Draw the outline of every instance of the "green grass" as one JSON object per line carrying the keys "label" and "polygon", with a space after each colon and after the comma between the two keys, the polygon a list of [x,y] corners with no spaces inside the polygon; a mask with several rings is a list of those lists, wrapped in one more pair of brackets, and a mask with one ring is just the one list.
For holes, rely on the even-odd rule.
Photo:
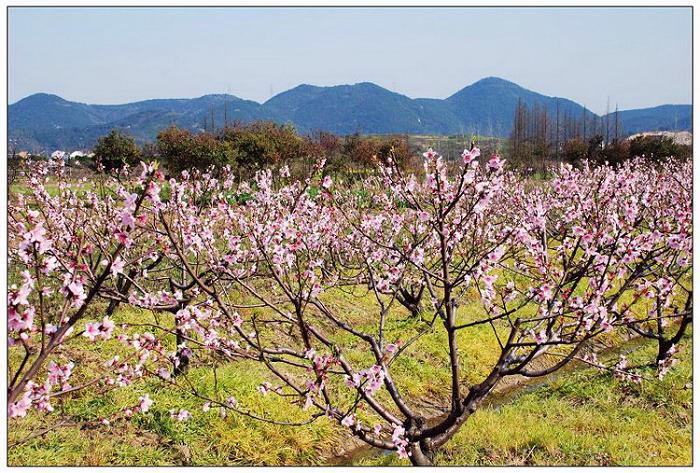
{"label": "green grass", "polygon": [[[437,463],[447,465],[646,465],[689,464],[691,448],[691,391],[669,389],[689,382],[691,374],[689,338],[683,344],[680,363],[665,380],[633,386],[591,369],[567,373],[549,384],[524,393],[502,406],[479,410],[437,457]],[[47,418],[34,414],[10,421],[10,443],[52,423],[90,419],[136,404],[139,395],[148,392],[156,402],[148,413],[136,415],[132,422],[118,421],[111,425],[87,428],[63,427],[8,450],[9,465],[303,465],[324,464],[340,449],[348,449],[348,439],[338,425],[322,418],[304,427],[276,426],[233,414],[222,420],[214,410],[202,414],[200,401],[181,391],[155,383],[141,382],[97,398],[87,393],[67,401]],[[411,349],[411,356],[401,358],[393,367],[393,375],[403,394],[411,400],[446,399],[449,375],[442,330],[436,328]],[[271,395],[261,396],[255,388],[269,376],[257,363],[237,362],[221,366],[217,371],[220,397],[234,396],[242,406],[253,407],[256,414],[297,422],[307,418],[307,413]],[[460,333],[464,383],[481,380],[498,351],[489,329]],[[346,317],[362,329],[372,329],[365,315],[373,306],[370,296],[336,293],[327,295],[337,305],[353,303]],[[210,368],[194,366],[187,375],[201,391],[213,393],[213,376]],[[387,326],[388,339],[410,330],[418,322],[398,313]],[[361,366],[373,363],[370,354],[358,343],[346,353],[350,362]],[[352,460],[359,464],[406,464],[393,455],[370,455]],[[629,354],[632,362],[653,359],[655,347],[647,342]],[[181,424],[169,418],[170,408],[186,408],[194,414],[193,420]],[[117,321],[134,322],[148,317],[148,312],[125,310],[116,314]],[[458,314],[466,320],[476,315],[477,305],[464,305]],[[83,358],[95,357],[97,345],[80,345]],[[345,345],[350,340],[338,339]]]}
{"label": "green grass", "polygon": [[[34,189],[27,183],[13,183],[9,188],[9,196],[20,194],[30,194]],[[54,183],[50,183],[44,186],[49,194],[49,195],[54,196],[58,194],[58,185]]]}
{"label": "green grass", "polygon": [[[271,465],[280,464],[322,464],[340,448],[346,449],[349,440],[340,427],[323,417],[305,427],[276,426],[232,414],[221,420],[213,409],[205,414],[201,412],[202,402],[183,392],[154,383],[141,382],[98,397],[88,390],[67,401],[48,417],[31,413],[26,419],[12,419],[10,426],[10,443],[33,432],[59,422],[92,420],[135,405],[140,395],[148,392],[155,402],[150,412],[135,415],[134,422],[117,421],[111,425],[81,430],[76,427],[63,427],[9,450],[9,463],[15,465],[65,465],[190,464],[194,465],[217,464]],[[392,367],[392,373],[403,395],[410,399],[436,399],[443,402],[449,398],[449,373],[444,330],[438,325],[410,349],[411,356],[400,358]],[[259,364],[251,362],[234,362],[218,367],[219,398],[235,397],[241,405],[267,417],[294,422],[308,419],[308,414],[273,395],[261,396],[255,388],[266,380],[275,381]],[[488,327],[459,334],[463,348],[463,369],[465,382],[473,382],[485,374],[486,365],[497,356],[497,345]],[[345,319],[362,330],[376,331],[376,322],[367,314],[377,314],[372,293],[333,291],[326,295],[327,303],[336,308],[343,307]],[[89,345],[81,336],[69,343],[71,360],[99,361],[103,350],[124,355],[128,353],[116,340]],[[370,367],[375,362],[366,345],[343,332],[337,332],[334,339],[344,348],[348,361],[359,369]],[[387,340],[394,341],[422,326],[422,322],[409,318],[406,311],[396,310],[386,323]],[[213,370],[204,366],[193,366],[186,375],[201,391],[213,394]],[[147,310],[121,309],[113,316],[116,323],[148,323],[153,315]],[[185,424],[171,421],[167,411],[172,408],[184,408],[193,413],[194,418]],[[479,304],[460,307],[460,317],[474,317]],[[84,381],[92,379],[97,371],[75,372]],[[10,356],[11,367],[19,362],[20,353],[13,350]],[[97,308],[85,321],[101,318]],[[376,421],[370,414],[359,416],[368,423]],[[338,377],[332,381],[340,385],[344,381]],[[352,398],[340,399],[349,405]],[[389,396],[382,391],[378,399]]]}
{"label": "green grass", "polygon": [[[154,402],[150,411],[135,415],[131,422],[119,420],[108,426],[100,425],[82,430],[78,427],[61,427],[41,437],[10,449],[8,463],[14,465],[214,465],[218,464],[243,465],[318,464],[339,440],[339,426],[322,417],[310,425],[298,427],[274,425],[231,413],[222,419],[215,408],[204,414],[202,408],[203,401],[181,390],[156,381],[141,382],[123,388],[119,388],[100,396],[89,389],[55,407],[56,411],[47,416],[32,412],[25,418],[10,421],[10,443],[43,428],[65,422],[91,421],[138,404],[138,397],[148,392]],[[232,395],[244,407],[264,417],[292,422],[308,420],[309,414],[273,395],[263,396],[256,389],[263,381],[270,380],[268,373],[257,363],[245,361],[220,365],[217,371],[218,389],[215,394],[213,371],[205,366],[193,366],[187,373],[187,378],[203,393],[224,400]],[[71,359],[83,361],[82,382],[92,379],[98,371],[90,371],[91,360],[103,360],[98,351],[106,350],[110,353],[128,353],[117,340],[95,344],[86,343],[81,336],[70,343]],[[118,323],[149,323],[150,311],[128,309],[117,311],[113,319]],[[170,418],[169,409],[187,409],[194,415],[190,421],[181,423]],[[18,362],[19,352],[13,351],[10,357],[10,364]],[[169,348],[174,348],[174,336]]]}
{"label": "green grass", "polygon": [[[83,194],[87,191],[99,191],[99,186],[95,186],[93,181],[83,182],[77,178],[68,176],[63,178],[68,187],[74,191],[79,195]],[[35,189],[29,182],[28,179],[18,179],[10,185],[8,195],[9,197],[20,194],[27,195],[32,193]],[[59,180],[54,176],[50,176],[44,184],[44,188],[51,197],[56,197],[59,193]],[[114,189],[109,186],[105,186],[104,191],[113,193]]]}
{"label": "green grass", "polygon": [[[524,393],[501,407],[485,408],[477,412],[448,444],[436,460],[438,464],[453,465],[569,464],[574,465],[594,464],[657,465],[690,463],[690,434],[691,392],[668,389],[691,381],[690,340],[686,340],[681,353],[682,362],[665,380],[631,386],[594,370],[574,371],[530,392]],[[66,401],[47,417],[31,413],[27,418],[10,420],[9,443],[58,422],[92,420],[136,404],[140,395],[148,392],[155,402],[149,413],[137,414],[133,420],[87,428],[62,427],[7,451],[9,465],[323,465],[353,444],[343,429],[323,417],[304,427],[276,426],[231,413],[223,420],[214,409],[207,413],[201,412],[202,401],[184,392],[153,382],[140,382],[100,397],[87,390]],[[206,366],[192,366],[186,375],[199,390],[224,399],[233,395],[241,406],[266,417],[296,422],[308,419],[308,413],[272,395],[261,396],[255,388],[265,380],[274,381],[262,366],[252,362],[234,362],[218,366],[218,392],[214,392],[213,370]],[[392,375],[402,394],[411,402],[446,402],[449,397],[449,371],[444,328],[439,323],[392,365]],[[458,332],[463,385],[481,381],[501,352],[489,326]],[[323,295],[324,301],[354,327],[369,332],[377,331],[376,302],[368,291],[356,288],[353,292],[334,290]],[[365,343],[337,330],[333,335],[349,362],[358,369],[370,367],[375,362]],[[385,329],[388,342],[407,337],[424,325],[399,308],[388,317]],[[69,345],[71,360],[102,360],[101,350],[117,353],[124,348],[115,340],[100,344],[87,344],[81,336]],[[123,308],[113,316],[117,323],[148,323],[153,316],[150,312]],[[483,316],[480,302],[462,304],[458,310],[458,324]],[[404,464],[395,455],[352,458],[358,464]],[[653,359],[655,347],[647,342],[630,355],[632,362]],[[193,419],[183,424],[172,420],[167,410],[184,408],[193,413]],[[372,425],[376,419],[367,412],[358,415],[365,425]],[[10,351],[10,365],[17,364],[19,352]],[[86,320],[102,318],[99,306]],[[75,373],[86,381],[96,372]],[[611,335],[606,341],[619,344],[621,339]],[[389,396],[383,389],[378,395],[379,400]],[[329,383],[343,383],[338,377]]]}
{"label": "green grass", "polygon": [[[600,373],[594,369],[586,369],[566,374],[548,384],[517,396],[514,400],[498,407],[487,407],[476,412],[435,459],[437,465],[611,465],[642,466],[690,465],[692,461],[692,391],[685,388],[692,376],[692,344],[688,336],[681,345],[680,362],[663,381],[653,381],[635,385],[619,381],[608,373]],[[629,354],[630,364],[646,362],[655,355],[655,344],[646,342]],[[394,455],[377,455],[356,461],[360,465],[408,465]],[[645,375],[654,376],[654,369],[647,369]]]}
{"label": "green grass", "polygon": [[[85,396],[66,404],[59,414],[55,413],[50,417],[75,420],[88,419],[136,404],[140,395],[148,391],[155,403],[149,412],[134,415],[132,422],[118,421],[109,426],[92,427],[84,430],[74,427],[60,428],[42,437],[10,449],[9,464],[16,465],[213,465],[219,464],[238,465],[317,464],[321,462],[323,453],[333,448],[338,438],[336,425],[323,418],[308,426],[294,427],[273,425],[230,413],[226,418],[219,417],[217,408],[205,413],[201,411],[202,402],[177,390],[161,385],[144,386],[143,383],[114,391],[104,396],[96,398]],[[309,416],[300,409],[280,402],[273,395],[263,396],[254,389],[266,378],[257,366],[249,363],[238,363],[218,370],[220,392],[224,399],[232,394],[243,406],[255,405],[255,412],[273,418],[299,422]],[[12,421],[10,439],[21,438],[29,433],[40,421],[39,416],[32,414],[26,418]],[[188,375],[203,391],[213,384],[211,372],[205,368],[195,368]],[[170,418],[170,408],[186,409],[193,413],[193,418],[187,422],[180,423]]]}

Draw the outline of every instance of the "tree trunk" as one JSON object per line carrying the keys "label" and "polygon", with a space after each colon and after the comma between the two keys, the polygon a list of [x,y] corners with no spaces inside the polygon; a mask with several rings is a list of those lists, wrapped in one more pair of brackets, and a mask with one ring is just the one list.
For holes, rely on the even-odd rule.
{"label": "tree trunk", "polygon": [[432,457],[433,455],[429,452],[427,453],[423,451],[419,443],[412,443],[409,451],[410,455],[409,458],[412,465],[417,466],[433,466]]}
{"label": "tree trunk", "polygon": [[106,316],[111,316],[119,306],[119,301],[114,299],[109,302],[109,305],[106,312]]}
{"label": "tree trunk", "polygon": [[668,352],[673,344],[669,340],[663,339],[659,339],[658,344],[658,353],[656,359],[656,363],[658,364],[662,361],[668,356]]}
{"label": "tree trunk", "polygon": [[662,337],[658,339],[658,352],[656,360],[657,364],[666,358],[671,347],[679,343],[686,331],[687,327],[692,321],[692,315],[690,316],[684,316],[676,333],[671,339],[666,339]]}
{"label": "tree trunk", "polygon": [[173,376],[177,376],[183,373],[187,370],[189,362],[189,357],[183,355],[182,352],[185,347],[180,348],[186,341],[184,337],[182,332],[178,329],[176,329],[176,346],[178,347],[176,350],[176,354],[178,362],[173,371]]}

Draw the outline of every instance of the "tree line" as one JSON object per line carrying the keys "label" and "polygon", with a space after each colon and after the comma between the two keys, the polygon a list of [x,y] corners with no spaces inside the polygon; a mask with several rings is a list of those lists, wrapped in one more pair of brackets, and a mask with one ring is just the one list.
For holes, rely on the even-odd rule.
{"label": "tree line", "polygon": [[171,174],[194,168],[202,170],[211,167],[230,166],[240,177],[250,177],[260,168],[288,166],[292,175],[302,175],[309,172],[320,158],[326,158],[326,168],[335,173],[361,177],[379,161],[386,161],[390,156],[403,166],[409,165],[409,158],[416,153],[409,145],[407,135],[375,136],[364,136],[357,134],[344,137],[322,131],[302,136],[290,125],[283,125],[268,121],[257,121],[246,124],[237,122],[216,130],[196,132],[181,128],[171,127],[160,132],[155,142],[139,147],[132,137],[118,130],[98,139],[94,151],[96,158],[96,166],[109,171],[128,165],[134,165],[143,160],[158,160]]}
{"label": "tree line", "polygon": [[529,106],[519,99],[513,117],[513,125],[509,138],[508,154],[512,164],[534,171],[545,171],[552,162],[567,162],[575,165],[587,160],[601,164],[607,162],[614,165],[618,165],[636,156],[645,156],[653,159],[657,159],[673,156],[683,159],[689,158],[692,154],[691,146],[678,144],[670,137],[657,135],[653,136],[639,136],[630,140],[626,139],[617,108],[614,113],[601,116],[595,115],[584,107],[582,113],[578,115],[564,109],[557,102],[554,112],[539,104]]}
{"label": "tree line", "polygon": [[[93,169],[111,171],[128,165],[133,167],[141,161],[159,161],[170,174],[178,174],[184,170],[228,166],[242,178],[251,177],[259,168],[288,166],[292,176],[307,175],[320,158],[325,158],[327,171],[351,180],[368,176],[379,162],[386,162],[391,156],[403,169],[414,169],[420,165],[421,144],[417,141],[412,143],[407,135],[370,136],[357,134],[341,136],[321,130],[307,135],[299,134],[292,125],[263,121],[249,123],[232,122],[219,129],[209,125],[201,132],[172,126],[161,131],[154,142],[139,146],[132,136],[120,130],[113,130],[107,135],[99,138],[94,148],[94,158],[79,158],[83,165]],[[657,159],[673,156],[685,160],[692,155],[692,146],[678,144],[668,136],[642,136],[626,140],[617,112],[600,117],[584,109],[579,116],[557,105],[554,111],[538,104],[529,106],[519,99],[514,113],[512,130],[508,139],[492,142],[482,137],[465,138],[458,143],[467,147],[479,145],[487,158],[494,152],[505,158],[509,165],[530,172],[544,172],[549,167],[563,161],[577,166],[585,160],[600,164],[607,162],[617,166],[637,155]],[[7,158],[9,167],[18,170],[21,166],[14,153]],[[442,147],[456,145],[448,138]],[[451,162],[449,148],[446,159]]]}

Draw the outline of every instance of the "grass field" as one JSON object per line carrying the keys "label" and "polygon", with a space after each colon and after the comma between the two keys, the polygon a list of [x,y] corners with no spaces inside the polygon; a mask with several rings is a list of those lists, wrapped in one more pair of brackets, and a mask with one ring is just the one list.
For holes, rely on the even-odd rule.
{"label": "grass field", "polygon": [[[582,369],[531,390],[524,390],[507,403],[477,411],[464,427],[446,446],[445,451],[437,458],[437,465],[563,465],[689,466],[692,462],[692,391],[690,387],[692,372],[692,345],[689,335],[681,344],[680,362],[669,375],[661,381],[644,382],[638,386],[619,381],[608,373],[601,373],[594,369]],[[655,346],[647,342],[636,347],[628,354],[631,364],[647,362],[655,353]],[[395,456],[375,456],[357,461],[367,465],[409,465]],[[654,376],[654,368],[645,370],[648,376]]]}
{"label": "grass field", "polygon": [[[363,447],[352,453],[354,443],[337,425],[324,418],[304,427],[276,426],[233,414],[222,419],[213,411],[201,413],[201,402],[182,392],[160,385],[139,383],[98,398],[85,393],[60,405],[47,419],[34,413],[23,419],[12,419],[9,432],[10,444],[50,425],[68,424],[8,450],[9,465],[307,465],[336,464],[389,465],[409,464],[394,456]],[[618,381],[609,374],[590,369],[573,370],[533,387],[521,388],[476,412],[436,460],[439,465],[688,465],[691,460],[691,390],[683,388],[691,381],[691,344],[688,336],[681,347],[681,363],[663,380],[634,385]],[[393,375],[412,401],[444,398],[448,393],[434,387],[447,385],[448,371],[441,362],[441,331],[437,330],[423,339],[414,356],[402,358]],[[242,406],[253,406],[256,413],[291,421],[307,418],[301,409],[278,401],[274,396],[261,396],[255,389],[268,375],[257,365],[246,361],[225,365],[217,371],[222,398],[233,394]],[[459,341],[464,350],[465,383],[480,380],[496,352],[489,334],[474,332]],[[136,415],[132,421],[118,421],[110,425],[85,428],[69,425],[133,405],[145,391],[156,401],[149,412]],[[346,304],[343,298],[352,299],[356,312],[347,316],[361,326],[362,315],[370,301],[348,294],[332,294],[335,304]],[[187,376],[201,389],[214,389],[211,368],[192,366]],[[655,347],[651,343],[634,344],[628,356],[633,363],[652,360]],[[170,418],[168,409],[185,407],[195,415],[189,422],[179,423]],[[148,312],[118,311],[116,318],[122,322],[143,321]],[[400,331],[413,322],[397,317],[392,328]],[[461,310],[465,318],[476,308],[468,305]],[[80,347],[82,357],[89,358],[91,347]],[[648,369],[647,375],[654,377],[654,369]],[[358,351],[352,357],[367,356]]]}

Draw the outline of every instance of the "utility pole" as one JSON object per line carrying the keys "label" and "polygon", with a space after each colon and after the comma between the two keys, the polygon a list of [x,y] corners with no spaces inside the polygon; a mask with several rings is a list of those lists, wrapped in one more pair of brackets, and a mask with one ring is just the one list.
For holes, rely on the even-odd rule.
{"label": "utility pole", "polygon": [[559,100],[557,97],[556,104],[556,124],[555,137],[556,155],[556,159],[559,160],[560,154],[559,150],[560,146],[559,141],[559,125],[560,127],[559,117],[560,109]]}
{"label": "utility pole", "polygon": [[228,97],[225,97],[224,102],[224,128],[227,128],[227,103]]}
{"label": "utility pole", "polygon": [[605,131],[605,144],[607,145],[609,142],[609,134],[610,128],[609,124],[610,116],[609,118],[610,112],[610,101],[608,96],[606,108],[605,125],[606,130]]}
{"label": "utility pole", "polygon": [[548,119],[547,113],[547,109],[546,105],[543,105],[542,110],[542,132],[541,130],[542,136],[541,142],[542,150],[542,158],[543,174],[547,175],[546,174],[546,162],[548,155],[548,151],[549,142],[547,129]]}

